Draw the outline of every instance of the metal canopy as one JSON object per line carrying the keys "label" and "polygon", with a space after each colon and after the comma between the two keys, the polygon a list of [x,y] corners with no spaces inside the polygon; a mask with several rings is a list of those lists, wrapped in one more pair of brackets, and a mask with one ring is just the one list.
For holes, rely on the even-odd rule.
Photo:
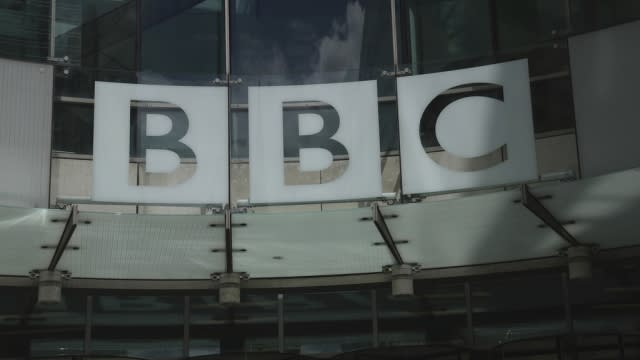
{"label": "metal canopy", "polygon": [[[212,273],[225,272],[229,256],[233,257],[233,271],[247,273],[252,279],[347,275],[382,272],[384,267],[400,262],[421,264],[423,270],[551,257],[567,246],[567,241],[552,226],[555,220],[573,238],[584,244],[596,244],[603,249],[640,244],[640,228],[636,225],[640,215],[640,170],[636,169],[580,181],[540,183],[529,186],[529,194],[554,217],[551,226],[526,208],[519,189],[471,194],[456,194],[445,200],[387,206],[377,206],[319,212],[239,213],[225,219],[224,214],[206,215],[141,215],[80,212],[77,216],[77,227],[72,237],[64,222],[74,218],[68,210],[48,209],[0,208],[0,276],[27,276],[30,271],[48,268],[56,258],[55,269],[72,273],[74,279],[209,280]],[[233,228],[233,242],[229,250],[225,239],[225,230]]]}

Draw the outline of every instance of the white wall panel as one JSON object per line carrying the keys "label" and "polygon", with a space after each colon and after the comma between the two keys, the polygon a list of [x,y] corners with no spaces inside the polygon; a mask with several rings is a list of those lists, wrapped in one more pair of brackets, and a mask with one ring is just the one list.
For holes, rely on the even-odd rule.
{"label": "white wall panel", "polygon": [[640,21],[635,22],[573,37],[569,41],[577,133],[582,173],[585,178],[640,166],[640,146],[638,140],[640,133],[640,94],[637,89],[640,80]]}
{"label": "white wall panel", "polygon": [[13,206],[36,207],[48,207],[49,174],[51,145],[52,94],[53,66],[0,59],[0,204]]}

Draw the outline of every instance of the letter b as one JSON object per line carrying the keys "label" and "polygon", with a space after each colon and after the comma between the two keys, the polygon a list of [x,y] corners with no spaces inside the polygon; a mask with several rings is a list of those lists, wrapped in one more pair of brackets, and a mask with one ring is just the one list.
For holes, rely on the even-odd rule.
{"label": "letter b", "polygon": [[[250,178],[251,202],[255,204],[314,202],[373,198],[381,196],[382,191],[381,180],[376,81],[346,82],[348,83],[289,86],[249,87]],[[346,170],[333,181],[319,184],[290,185],[285,182],[285,148],[297,157],[300,171],[320,171],[328,168],[334,160],[334,155],[344,155],[348,156]],[[298,116],[291,122],[284,121],[284,106],[309,107],[309,103],[324,110],[324,114],[333,114],[333,119],[322,116],[313,111],[298,111]],[[292,127],[296,130],[293,135],[290,131]]]}
{"label": "letter b", "polygon": [[[224,204],[227,200],[228,185],[227,170],[228,165],[227,154],[227,89],[222,87],[201,87],[129,84],[96,82],[95,87],[93,200],[111,202],[177,204]],[[190,178],[176,186],[129,185],[130,111],[130,101],[146,101],[167,103],[176,106],[185,115],[177,119],[155,113],[146,114],[141,120],[143,125],[139,128],[145,134],[139,134],[140,145],[144,151],[143,155],[147,161],[146,167],[148,173],[170,173],[180,165],[180,159],[184,156],[196,159],[196,170]]]}

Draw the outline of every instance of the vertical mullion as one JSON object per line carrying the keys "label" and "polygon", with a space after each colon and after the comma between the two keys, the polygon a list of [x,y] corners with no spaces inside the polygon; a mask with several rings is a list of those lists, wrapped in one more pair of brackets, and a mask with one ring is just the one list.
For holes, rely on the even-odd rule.
{"label": "vertical mullion", "polygon": [[565,318],[566,326],[569,333],[572,334],[574,329],[573,328],[573,320],[572,316],[570,299],[569,282],[568,274],[565,272],[561,273],[563,304],[564,304]]}
{"label": "vertical mullion", "polygon": [[489,14],[491,27],[490,29],[491,33],[492,45],[492,55],[496,63],[498,60],[498,55],[500,50],[499,26],[497,0],[489,0]]}
{"label": "vertical mullion", "polygon": [[371,307],[372,329],[372,342],[373,348],[379,348],[379,331],[378,316],[377,293],[375,289],[371,290]]}
{"label": "vertical mullion", "polygon": [[224,4],[225,24],[225,75],[227,91],[227,179],[228,180],[227,187],[227,207],[228,211],[225,211],[225,241],[226,263],[226,272],[233,273],[233,255],[232,250],[233,246],[232,239],[232,229],[231,208],[232,204],[231,191],[231,152],[232,148],[231,144],[232,138],[231,87],[230,41],[230,0],[225,0]]}
{"label": "vertical mullion", "polygon": [[466,321],[468,337],[467,338],[468,346],[473,346],[475,342],[474,330],[473,325],[473,310],[472,293],[470,281],[466,281],[464,284],[465,301],[466,311]]}
{"label": "vertical mullion", "polygon": [[[395,82],[395,94],[397,99],[397,75],[399,70],[398,35],[397,25],[396,0],[390,0],[391,19],[392,35],[393,68],[393,79]],[[398,199],[403,202],[404,195],[402,183],[402,160],[400,151],[398,151],[398,185],[397,187],[399,194]],[[396,99],[396,123],[398,131],[397,138],[398,150],[400,149],[400,122],[397,101]]]}
{"label": "vertical mullion", "polygon": [[278,348],[280,353],[285,353],[284,328],[284,294],[277,294],[277,303],[278,309],[277,307],[278,317]]}
{"label": "vertical mullion", "polygon": [[86,297],[85,321],[84,342],[83,347],[84,345],[83,353],[86,355],[90,354],[91,348],[91,343],[92,333],[91,335],[92,327],[93,297],[90,295]]}
{"label": "vertical mullion", "polygon": [[142,26],[142,7],[143,9],[142,2],[143,0],[135,0],[135,33],[134,66],[134,70],[137,81],[138,77],[137,72],[142,70],[142,35],[143,31]]}
{"label": "vertical mullion", "polygon": [[398,71],[399,67],[398,52],[397,29],[396,5],[396,0],[390,0],[391,14],[392,37],[393,51],[394,71]]}
{"label": "vertical mullion", "polygon": [[49,57],[54,59],[55,55],[55,32],[56,10],[56,4],[57,4],[56,0],[51,0],[50,3],[51,8],[50,11],[50,32]]}
{"label": "vertical mullion", "polygon": [[189,358],[190,338],[190,296],[184,296],[184,307],[183,330],[183,358]]}
{"label": "vertical mullion", "polygon": [[225,24],[224,28],[225,36],[225,73],[227,76],[227,80],[230,80],[229,76],[230,76],[231,67],[230,60],[230,0],[225,0],[224,5],[224,9],[225,19],[224,24]]}

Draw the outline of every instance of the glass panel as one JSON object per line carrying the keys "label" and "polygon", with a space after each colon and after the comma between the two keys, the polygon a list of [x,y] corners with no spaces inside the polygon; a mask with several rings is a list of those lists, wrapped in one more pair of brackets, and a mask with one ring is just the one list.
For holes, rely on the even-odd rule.
{"label": "glass panel", "polygon": [[[473,359],[470,350],[465,348],[446,344],[438,344],[436,345],[395,347],[367,349],[338,355],[332,358],[338,360],[353,360],[366,359],[389,360],[409,360],[418,359],[441,360],[466,360]],[[480,353],[482,356],[484,353]]]}
{"label": "glass panel", "polygon": [[622,337],[624,348],[624,355],[623,359],[629,359],[627,360],[635,359],[640,357],[640,335],[626,335]]}
{"label": "glass panel", "polygon": [[224,0],[189,0],[185,1],[163,0],[141,0],[141,59],[140,70],[164,75],[168,74],[193,73],[210,75],[224,73]]}
{"label": "glass panel", "polygon": [[409,0],[399,2],[401,9],[399,16],[399,30],[401,63],[408,64],[413,73],[427,73],[482,64],[492,55],[492,40],[488,0],[439,0],[435,1]]}
{"label": "glass panel", "polygon": [[[585,244],[598,244],[602,248],[610,248],[637,245],[639,233],[637,224],[638,214],[640,214],[640,172],[636,170],[628,170],[622,172],[571,182],[554,182],[537,185],[532,191],[536,196],[546,196],[551,198],[544,201],[544,206],[558,219],[563,222],[575,222],[575,224],[566,224],[567,229],[578,239]],[[616,229],[616,235],[612,237],[610,229]]]}
{"label": "glass panel", "polygon": [[46,61],[48,56],[50,37],[49,39],[50,27],[50,1],[46,0],[33,0],[29,1],[2,1],[0,4],[0,56],[35,61]]}
{"label": "glass panel", "polygon": [[224,257],[224,219],[222,215],[201,216],[187,215],[183,216],[177,215],[173,216],[108,214],[80,212],[79,223],[69,246],[77,246],[83,251],[65,252],[60,261],[59,268],[73,270],[74,277],[87,278],[143,279],[209,279],[212,273],[223,271],[225,266]]}
{"label": "glass panel", "polygon": [[84,352],[84,337],[86,314],[86,298],[83,293],[72,292],[74,290],[63,290],[63,294],[62,303],[55,305],[36,305],[32,314],[29,323],[33,326],[41,329],[42,332],[32,337],[31,342],[31,356],[39,356],[65,354],[76,354]]}
{"label": "glass panel", "polygon": [[565,320],[561,273],[543,273],[541,274],[520,274],[516,276],[506,276],[494,279],[481,279],[472,281],[472,298],[474,333],[476,344],[493,346],[503,342],[508,342],[514,340],[540,337],[565,333],[568,328]]}
{"label": "glass panel", "polygon": [[595,336],[579,336],[577,340],[577,348],[580,360],[593,360],[622,358],[623,353],[621,347],[621,339],[615,335],[605,335]]}
{"label": "glass panel", "polygon": [[414,297],[392,297],[390,289],[378,290],[379,343],[382,347],[445,344],[464,345],[469,332],[466,328],[466,305],[464,287],[463,283],[436,283],[414,282]]}
{"label": "glass panel", "polygon": [[640,317],[640,310],[637,305],[637,298],[640,287],[640,270],[637,265],[631,262],[621,262],[594,269],[592,279],[581,281],[571,281],[570,286],[570,296],[575,330],[579,333],[632,333],[637,330],[637,321]]}
{"label": "glass panel", "polygon": [[129,356],[148,358],[169,359],[181,357],[182,353],[183,326],[184,320],[184,298],[175,296],[137,296],[133,294],[125,295],[102,295],[93,297],[93,319],[91,353],[96,355]]}
{"label": "glass panel", "polygon": [[607,1],[585,0],[571,0],[572,16],[572,24],[576,32],[581,32],[590,31],[618,24],[635,20],[640,18],[640,3],[634,0],[611,0]]}
{"label": "glass panel", "polygon": [[31,270],[45,269],[49,264],[51,257],[63,231],[69,212],[64,210],[11,208],[0,207],[0,229],[2,249],[0,253],[0,275],[6,275],[27,276]]}
{"label": "glass panel", "polygon": [[[93,80],[151,83],[174,81],[191,81],[200,75],[212,81],[217,74],[224,71],[224,17],[223,0],[188,1],[154,0],[125,1],[121,0],[58,0],[56,4],[56,56],[73,67],[61,69],[59,79],[62,84],[57,84],[58,95],[91,97],[93,90]],[[81,70],[74,66],[82,66]],[[144,72],[136,75],[136,71]]]}
{"label": "glass panel", "polygon": [[59,58],[66,58],[70,64],[93,68],[123,70],[136,70],[136,1],[114,0],[56,0],[56,22],[55,26],[56,42],[55,56]]}
{"label": "glass panel", "polygon": [[243,289],[240,304],[230,306],[218,304],[217,296],[191,296],[191,325],[190,338],[192,339],[190,347],[190,356],[237,353],[272,352],[278,351],[278,327],[277,323],[278,309],[277,294],[269,292],[256,292]]}
{"label": "glass panel", "polygon": [[544,337],[539,338],[520,340],[515,340],[504,343],[498,346],[494,351],[497,359],[512,359],[525,360],[548,359],[564,359],[568,354],[563,351],[571,351],[570,343],[559,337]]}
{"label": "glass panel", "polygon": [[[425,1],[419,0],[400,2],[399,22],[399,48],[401,68],[416,74],[429,73],[470,67],[525,58],[529,59],[529,70],[532,83],[531,90],[535,128],[537,133],[574,128],[574,121],[566,39],[569,21],[565,2],[552,0],[495,1],[451,0]],[[432,143],[432,133],[426,131],[422,137],[424,143]]]}
{"label": "glass panel", "polygon": [[12,288],[1,288],[0,293],[0,300],[2,304],[2,313],[0,317],[0,357],[27,358],[31,356],[52,356],[66,354],[78,354],[84,351],[83,347],[86,307],[86,297],[77,291],[66,289],[62,290],[62,301],[58,304],[37,304],[37,288],[20,289]]}
{"label": "glass panel", "polygon": [[565,242],[551,230],[539,228],[540,220],[522,205],[513,201],[521,199],[520,191],[511,190],[480,194],[455,194],[427,200],[421,203],[390,206],[381,208],[382,214],[395,217],[385,220],[394,239],[404,241],[397,246],[405,261],[418,264],[425,268],[433,268],[497,262],[556,255],[558,249],[564,246]]}
{"label": "glass panel", "polygon": [[372,347],[372,324],[371,291],[349,291],[347,292],[323,293],[293,293],[284,295],[284,311],[285,351],[315,356],[334,354]]}
{"label": "glass panel", "polygon": [[231,9],[232,41],[232,69],[235,74],[250,75],[282,74],[281,83],[315,83],[322,79],[327,82],[350,81],[365,77],[357,70],[366,71],[371,68],[383,68],[393,63],[392,59],[389,2],[385,0],[330,0],[320,3],[313,0],[275,0],[267,2],[256,0],[235,0]]}
{"label": "glass panel", "polygon": [[[234,262],[236,271],[248,272],[252,278],[350,274],[355,273],[371,273],[381,271],[382,267],[394,263],[386,246],[375,246],[381,239],[372,221],[368,220],[371,216],[371,208],[362,208],[316,212],[294,212],[278,214],[261,213],[249,214],[238,214],[233,216],[233,222],[238,225],[233,229],[234,243]],[[313,246],[313,251],[309,251],[309,246]]]}
{"label": "glass panel", "polygon": [[526,0],[520,1],[499,0],[495,1],[498,32],[498,44],[501,49],[511,49],[529,45],[550,40],[561,34],[566,34],[568,30],[567,27],[568,23],[566,1],[550,0]]}

